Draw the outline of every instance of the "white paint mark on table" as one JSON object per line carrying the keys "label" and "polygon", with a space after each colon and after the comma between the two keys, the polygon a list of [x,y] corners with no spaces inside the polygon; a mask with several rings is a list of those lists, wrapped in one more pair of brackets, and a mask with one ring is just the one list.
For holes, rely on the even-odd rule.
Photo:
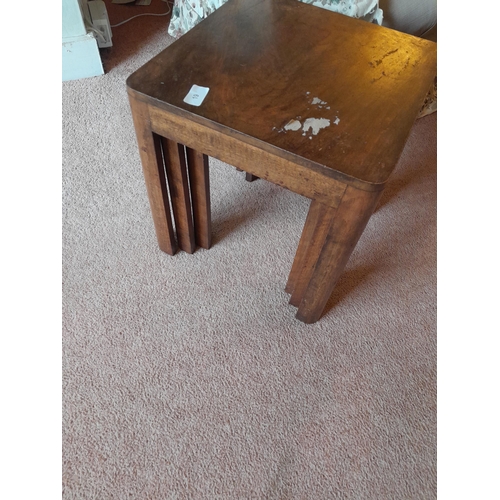
{"label": "white paint mark on table", "polygon": [[326,105],[327,103],[328,102],[324,101],[317,97],[314,97],[311,103],[311,104],[316,105]]}
{"label": "white paint mark on table", "polygon": [[303,128],[304,134],[311,130],[313,135],[317,135],[320,130],[329,126],[331,123],[329,119],[321,118],[309,118],[304,121]]}
{"label": "white paint mark on table", "polygon": [[[273,127],[273,130],[277,130],[279,133],[291,131],[294,132],[302,130],[302,136],[308,136],[311,141],[313,135],[314,136],[318,135],[319,131],[330,126],[332,122],[329,118],[307,118],[302,124],[301,115],[291,119],[280,129]],[[311,97],[311,92],[307,91],[306,95],[310,105],[315,106],[317,110],[321,109],[330,110],[331,108],[327,102],[318,97]],[[340,121],[340,117],[336,116],[332,124],[339,125]]]}
{"label": "white paint mark on table", "polygon": [[292,119],[285,125],[284,129],[286,130],[290,130],[295,131],[299,130],[302,126],[300,122],[301,121],[295,120],[297,119]]}

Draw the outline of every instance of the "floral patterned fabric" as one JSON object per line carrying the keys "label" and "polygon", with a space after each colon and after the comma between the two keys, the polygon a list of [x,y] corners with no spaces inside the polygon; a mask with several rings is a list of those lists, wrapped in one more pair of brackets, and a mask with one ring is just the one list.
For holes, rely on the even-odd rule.
{"label": "floral patterned fabric", "polygon": [[[176,38],[178,38],[187,32],[213,12],[229,0],[175,0],[168,30],[168,34]],[[379,6],[378,0],[298,0],[310,4],[351,17],[358,18],[381,25],[382,21],[383,13]]]}

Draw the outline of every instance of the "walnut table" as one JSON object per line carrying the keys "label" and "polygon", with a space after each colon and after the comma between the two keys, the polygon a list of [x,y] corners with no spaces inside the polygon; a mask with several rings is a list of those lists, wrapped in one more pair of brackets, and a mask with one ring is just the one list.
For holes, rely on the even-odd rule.
{"label": "walnut table", "polygon": [[293,0],[230,0],[228,2],[130,76],[127,85],[151,209],[160,248],[172,256],[178,248],[191,254],[197,246],[209,248],[211,244],[211,227],[208,156],[217,158],[254,176],[273,182],[312,200],[286,287],[291,296],[290,303],[298,308],[296,317],[307,324],[317,321],[395,166],[417,115],[436,74],[436,44]]}

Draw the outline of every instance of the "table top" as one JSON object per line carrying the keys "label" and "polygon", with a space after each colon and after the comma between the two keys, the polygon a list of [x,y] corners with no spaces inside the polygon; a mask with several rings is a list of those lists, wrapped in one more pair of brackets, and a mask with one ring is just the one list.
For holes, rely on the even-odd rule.
{"label": "table top", "polygon": [[[436,74],[437,47],[434,43],[294,0],[231,0],[130,76],[126,83],[130,89],[158,106],[218,130],[236,134],[243,140],[274,153],[299,157],[344,179],[349,177],[371,184],[384,184],[395,167],[415,119]],[[193,85],[209,88],[208,93],[199,106],[183,102]]]}

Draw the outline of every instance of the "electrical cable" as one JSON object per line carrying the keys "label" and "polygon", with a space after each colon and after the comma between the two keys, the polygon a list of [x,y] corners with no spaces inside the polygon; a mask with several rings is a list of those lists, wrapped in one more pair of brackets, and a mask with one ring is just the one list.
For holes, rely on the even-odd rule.
{"label": "electrical cable", "polygon": [[158,16],[156,17],[164,16],[168,15],[171,11],[171,9],[169,3],[170,2],[166,2],[168,7],[168,11],[165,13],[147,13],[139,14],[121,22],[114,25],[109,26],[113,28],[120,26],[126,23],[135,18],[143,16]]}
{"label": "electrical cable", "polygon": [[87,30],[94,32],[101,40],[102,42],[106,43],[106,39],[102,33],[98,30],[90,26],[86,26]]}
{"label": "electrical cable", "polygon": [[93,27],[92,21],[89,14],[88,8],[83,8],[82,11],[84,18],[84,23],[87,30],[90,31],[94,32],[102,42],[106,43],[106,39],[101,32]]}

